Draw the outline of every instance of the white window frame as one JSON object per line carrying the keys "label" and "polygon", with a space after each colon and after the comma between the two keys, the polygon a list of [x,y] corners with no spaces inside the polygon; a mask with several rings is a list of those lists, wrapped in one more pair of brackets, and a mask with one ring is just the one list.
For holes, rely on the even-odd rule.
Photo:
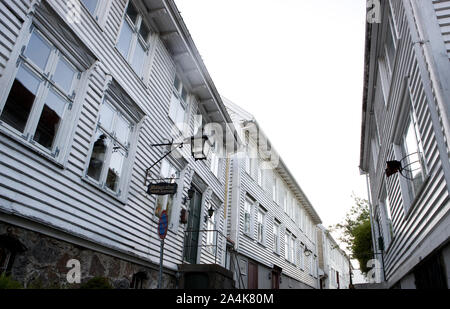
{"label": "white window frame", "polygon": [[220,179],[220,177],[221,163],[220,165],[221,160],[219,155],[217,152],[217,145],[211,152],[210,165],[210,169],[217,179]]}
{"label": "white window frame", "polygon": [[290,257],[290,251],[291,253],[290,246],[290,233],[286,228],[285,233],[285,239],[284,237],[285,245],[285,252],[284,256],[286,261],[289,261]]}
{"label": "white window frame", "polygon": [[[244,234],[251,238],[253,238],[253,210],[255,201],[251,199],[247,196],[244,202],[243,221],[244,227],[243,225],[243,230]],[[248,219],[248,230],[246,229],[246,225]],[[247,215],[249,216],[247,218],[246,214]]]}
{"label": "white window frame", "polygon": [[[80,6],[84,8],[91,17],[101,26],[103,26],[106,18],[106,16],[108,16],[109,9],[112,2],[113,1],[107,0],[97,0],[97,4],[93,12],[90,11],[84,3],[83,0],[79,0],[80,2]],[[90,1],[92,0],[88,0],[86,1]]]}
{"label": "white window frame", "polygon": [[[398,130],[393,142],[395,158],[397,160],[403,160],[407,154],[404,145],[409,126],[412,124],[414,130],[415,138],[419,151],[420,165],[422,170],[423,180],[421,187],[417,189],[417,192],[412,192],[411,186],[413,181],[401,176],[398,177],[402,194],[404,212],[407,217],[413,207],[416,203],[418,197],[426,184],[428,176],[428,164],[424,153],[422,140],[417,122],[417,117],[413,105],[412,99],[409,90],[405,90],[404,104],[400,111],[401,118],[398,121],[399,125]],[[405,161],[405,160],[402,161],[402,165]]]}
{"label": "white window frame", "polygon": [[[144,59],[141,68],[149,68],[148,63],[150,52],[152,32],[152,28],[145,22],[142,14],[139,9],[136,5],[133,0],[129,0],[128,4],[123,13],[123,15],[121,27],[117,37],[115,46],[119,54],[124,57],[124,58],[130,66],[133,72],[142,80],[147,73],[143,70],[140,72],[136,72],[133,66],[133,61],[135,56],[135,52],[139,43],[143,47],[146,58]],[[131,29],[131,38],[126,55],[122,54],[118,46],[121,38],[123,29],[127,24]],[[127,12],[130,5],[132,5],[137,13],[136,21],[134,22],[128,17]],[[149,32],[147,38],[143,38],[140,32],[142,24],[146,27]]]}
{"label": "white window frame", "polygon": [[303,270],[305,269],[304,256],[304,251],[305,247],[304,244],[301,243],[298,248],[300,249],[298,249],[299,255],[299,265],[301,270]]}
{"label": "white window frame", "polygon": [[292,234],[291,233],[290,240],[290,252],[289,256],[290,258],[290,262],[295,265],[297,264],[296,261],[296,253],[295,255],[296,249],[296,237]]}
{"label": "white window frame", "polygon": [[273,238],[274,236],[273,243],[273,252],[277,254],[278,256],[280,253],[280,238],[281,224],[275,220],[274,219],[273,228]]}
{"label": "white window frame", "polygon": [[265,231],[266,219],[266,211],[265,211],[261,208],[258,209],[257,218],[257,240],[260,244],[265,245],[266,235]]}
{"label": "white window frame", "polygon": [[[13,63],[14,56],[11,57],[9,65],[15,64],[14,68],[11,65],[9,70],[5,70],[2,80],[2,85],[6,85],[4,89],[0,90],[0,116],[4,110],[9,95],[18,72],[21,67],[33,74],[40,81],[23,133],[17,130],[0,119],[0,130],[57,164],[63,165],[70,147],[70,140],[66,136],[71,136],[75,126],[74,121],[77,118],[81,96],[76,93],[80,93],[85,84],[83,76],[85,76],[83,66],[74,59],[69,59],[59,48],[59,42],[54,42],[50,39],[51,35],[47,36],[47,32],[32,24],[30,24],[29,30],[20,40],[24,42],[21,51],[18,55],[17,61]],[[51,88],[57,95],[66,102],[57,134],[55,135],[51,149],[46,148],[33,139],[40,119],[42,109],[49,94]],[[51,51],[45,68],[43,70],[33,63],[33,61],[25,55],[25,52],[30,40],[34,33],[37,33],[45,42],[49,46]],[[77,71],[73,80],[70,91],[66,93],[53,79],[53,75],[57,67],[59,59],[64,59],[68,65]]]}
{"label": "white window frame", "polygon": [[[181,79],[179,75],[175,74],[172,84],[172,94],[169,109],[169,114],[168,112],[169,117],[179,131],[184,134],[187,126],[186,119],[188,112],[189,103],[190,97],[190,93]],[[178,118],[180,112],[182,115],[180,122]],[[183,93],[186,93],[185,98],[183,98]],[[178,86],[176,85],[176,81],[178,81]],[[182,110],[179,109],[180,106]]]}
{"label": "white window frame", "polygon": [[[106,95],[101,105],[108,104],[113,110],[113,115],[112,126],[115,127],[119,118],[125,119],[129,125],[129,131],[128,142],[126,145],[117,139],[115,130],[111,129],[113,131],[109,132],[100,125],[101,118],[100,115],[100,107],[96,131],[93,137],[85,169],[84,178],[97,186],[106,192],[117,197],[123,196],[128,184],[127,172],[131,167],[133,163],[130,159],[131,145],[136,143],[136,129],[137,123],[127,116],[112,98]],[[97,140],[97,134],[106,134],[110,141],[110,143],[107,147],[105,160],[103,162],[99,181],[93,178],[88,175],[89,166],[95,143]],[[123,158],[121,174],[117,191],[113,191],[112,189],[108,188],[106,184],[108,171],[111,163],[112,154],[119,149],[126,154]]]}
{"label": "white window frame", "polygon": [[[136,114],[128,113],[124,107],[128,104],[135,104],[134,102],[122,102],[122,98],[115,94],[113,89],[119,87],[118,83],[112,82],[106,88],[101,105],[98,110],[97,125],[91,141],[90,149],[85,163],[83,180],[95,186],[104,192],[124,203],[126,202],[130,186],[129,181],[131,177],[132,168],[137,147],[139,134],[140,129],[144,120],[145,115],[136,104],[138,110]],[[97,141],[97,133],[106,131],[102,129],[101,120],[101,110],[104,104],[108,104],[113,110],[114,117],[113,123],[120,117],[128,122],[130,131],[127,144],[118,145],[117,133],[113,131],[109,132],[109,137],[113,144],[108,146],[107,153],[101,172],[100,181],[88,176],[88,171],[95,142]],[[122,171],[117,192],[105,187],[107,173],[107,169],[109,168],[112,151],[111,147],[120,147],[126,154],[122,164]],[[114,84],[110,90],[109,88],[111,84]]]}

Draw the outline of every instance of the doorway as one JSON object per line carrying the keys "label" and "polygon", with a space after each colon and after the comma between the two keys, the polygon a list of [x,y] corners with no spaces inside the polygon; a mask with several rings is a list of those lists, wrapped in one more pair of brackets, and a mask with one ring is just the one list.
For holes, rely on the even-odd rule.
{"label": "doorway", "polygon": [[248,264],[248,289],[257,289],[258,287],[258,267],[256,263],[249,261]]}
{"label": "doorway", "polygon": [[185,234],[185,249],[184,260],[189,263],[193,264],[197,264],[197,256],[199,240],[199,233],[201,214],[202,197],[202,193],[197,189],[193,187],[194,191],[194,195],[190,201],[188,212],[189,211],[186,233]]}

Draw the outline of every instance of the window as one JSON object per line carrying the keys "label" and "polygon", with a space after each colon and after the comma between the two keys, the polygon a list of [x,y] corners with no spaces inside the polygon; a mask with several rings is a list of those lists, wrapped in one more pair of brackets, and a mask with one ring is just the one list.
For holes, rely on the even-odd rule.
{"label": "window", "polygon": [[272,174],[272,182],[273,180],[272,187],[272,193],[273,199],[277,204],[279,199],[278,188],[278,180],[275,171],[273,171]]}
{"label": "window", "polygon": [[18,61],[18,69],[6,100],[2,105],[0,101],[0,122],[5,128],[21,137],[43,152],[57,158],[63,146],[67,144],[67,138],[64,133],[70,123],[64,120],[70,116],[75,96],[75,91],[81,75],[74,65],[51,43],[37,29],[33,28],[28,44],[24,49]]}
{"label": "window", "polygon": [[299,258],[300,267],[303,271],[305,267],[304,260],[304,247],[303,243],[299,246],[299,250],[297,250],[299,257]]}
{"label": "window", "polygon": [[376,120],[376,117],[373,125],[374,131],[372,139],[372,150],[373,158],[374,168],[375,170],[377,165],[378,159],[378,157],[381,144],[380,137]]}
{"label": "window", "polygon": [[290,262],[295,264],[295,251],[296,247],[295,242],[296,244],[296,238],[292,235],[291,234],[290,241],[290,254],[289,258]]}
{"label": "window", "polygon": [[219,178],[219,172],[220,160],[219,155],[217,149],[217,145],[211,152],[211,165],[210,167],[213,174],[218,178]]}
{"label": "window", "polygon": [[285,259],[289,261],[290,251],[290,234],[288,230],[286,230],[285,237]]}
{"label": "window", "polygon": [[405,175],[409,180],[407,182],[410,200],[412,202],[415,198],[423,184],[425,179],[425,164],[420,140],[415,116],[414,112],[411,112],[409,122],[403,135],[402,145],[404,157],[404,161],[402,161],[402,166],[404,167]]}
{"label": "window", "polygon": [[275,221],[273,225],[273,251],[278,254],[279,254],[280,250],[280,223],[279,223]]}
{"label": "window", "polygon": [[285,259],[288,261],[292,263],[295,263],[295,238],[293,234],[290,231],[286,230],[285,237]]}
{"label": "window", "polygon": [[281,194],[281,201],[280,201],[285,213],[288,213],[288,192],[284,185],[281,185],[280,188],[282,193]]}
{"label": "window", "polygon": [[383,236],[385,244],[385,246],[387,249],[393,237],[393,228],[392,223],[391,208],[389,198],[387,194],[386,189],[387,188],[383,187],[382,192],[381,201],[380,205],[382,213],[383,229]]}
{"label": "window", "polygon": [[257,170],[257,182],[260,187],[264,186],[263,185],[263,171],[262,169],[258,167]]}
{"label": "window", "polygon": [[244,233],[250,236],[251,232],[251,217],[253,201],[246,199],[245,203],[244,204]]}
{"label": "window", "polygon": [[119,51],[129,63],[139,77],[142,77],[146,59],[148,54],[149,47],[150,31],[144,22],[141,13],[140,15],[131,0],[126,11],[120,35],[117,43],[117,47]]}
{"label": "window", "polygon": [[87,176],[99,183],[102,187],[119,195],[122,194],[120,190],[124,168],[124,163],[128,155],[130,147],[130,136],[132,128],[131,124],[122,114],[117,108],[113,107],[110,100],[106,99],[101,107],[100,114],[95,141],[93,145],[92,151],[87,172]]}
{"label": "window", "polygon": [[264,244],[265,236],[264,232],[265,218],[265,212],[261,210],[258,211],[257,220],[257,239],[259,243]]}
{"label": "window", "polygon": [[[175,183],[179,179],[180,175],[180,171],[165,158],[161,163],[160,177],[165,181],[171,183]],[[162,195],[158,196],[156,202],[155,215],[159,218],[162,212],[162,211],[166,211],[168,215],[168,218],[171,218],[171,213],[173,206],[174,195]]]}
{"label": "window", "polygon": [[298,207],[298,213],[299,219],[298,224],[300,229],[304,232],[304,212],[303,208],[299,202]]}
{"label": "window", "polygon": [[92,15],[94,15],[96,11],[97,7],[99,3],[99,0],[81,0],[81,1],[86,8],[91,14]]}
{"label": "window", "polygon": [[206,242],[207,249],[211,254],[215,254],[216,252],[216,232],[217,234],[216,228],[215,215],[215,211],[212,216],[210,218],[208,217],[207,225],[207,229]]}
{"label": "window", "polygon": [[385,46],[385,52],[388,68],[389,75],[389,79],[393,78],[392,77],[394,66],[396,47],[396,43],[394,38],[395,34],[395,30],[393,26],[391,13],[389,15],[387,29],[386,33]]}
{"label": "window", "polygon": [[174,123],[180,131],[184,131],[185,122],[185,118],[187,107],[187,99],[188,93],[186,89],[178,77],[179,76],[175,76],[175,77],[172,89],[172,95],[169,112],[169,116]]}

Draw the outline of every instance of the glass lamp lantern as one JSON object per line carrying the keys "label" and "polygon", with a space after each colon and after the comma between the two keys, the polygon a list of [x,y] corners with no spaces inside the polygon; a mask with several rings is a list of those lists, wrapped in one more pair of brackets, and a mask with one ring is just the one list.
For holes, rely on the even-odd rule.
{"label": "glass lamp lantern", "polygon": [[200,160],[206,160],[212,147],[211,143],[206,135],[204,135],[200,137],[192,137],[191,142],[191,151],[192,155],[195,160],[195,161]]}

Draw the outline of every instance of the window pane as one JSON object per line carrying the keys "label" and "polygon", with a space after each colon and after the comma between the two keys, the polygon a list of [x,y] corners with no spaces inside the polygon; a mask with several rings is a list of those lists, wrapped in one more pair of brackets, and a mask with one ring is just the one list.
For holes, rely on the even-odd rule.
{"label": "window pane", "polygon": [[143,23],[142,23],[140,28],[139,33],[144,42],[147,43],[147,42],[150,32],[147,26]]}
{"label": "window pane", "polygon": [[170,117],[174,122],[181,131],[183,129],[184,115],[185,111],[184,108],[179,100],[175,94],[172,95],[171,103],[169,111],[169,115]]}
{"label": "window pane", "polygon": [[144,63],[146,58],[146,52],[144,48],[141,44],[142,43],[138,43],[136,46],[135,51],[132,62],[132,66],[138,76],[140,77],[142,76],[143,68]]}
{"label": "window pane", "polygon": [[185,87],[182,87],[181,96],[182,99],[185,103],[187,99],[187,91]]}
{"label": "window pane", "polygon": [[185,110],[183,106],[180,101],[176,101],[178,102],[177,107],[177,112],[176,119],[175,121],[177,125],[180,130],[183,130],[185,117]]}
{"label": "window pane", "polygon": [[180,88],[181,83],[178,77],[176,75],[175,77],[174,82],[173,84],[176,90],[179,91],[179,86]]}
{"label": "window pane", "polygon": [[40,80],[30,72],[21,66],[19,69],[12,87],[3,110],[0,119],[17,130],[23,133],[40,83]]}
{"label": "window pane", "polygon": [[37,32],[33,32],[25,52],[25,56],[30,59],[40,68],[44,71],[49,57],[51,52],[51,47]]}
{"label": "window pane", "polygon": [[120,142],[125,145],[127,145],[130,133],[130,126],[128,122],[122,117],[118,117],[116,125],[116,136],[119,142]]}
{"label": "window pane", "polygon": [[406,133],[405,140],[405,156],[407,156],[404,166],[407,176],[412,181],[408,184],[412,185],[411,189],[412,197],[413,200],[418,191],[423,183],[423,176],[421,162],[421,157],[419,153],[419,149],[415,133],[414,122],[411,120]]}
{"label": "window pane", "polygon": [[133,6],[131,1],[130,1],[128,6],[126,14],[130,18],[134,25],[135,24],[136,24],[137,17],[138,15],[137,11],[134,6]]}
{"label": "window pane", "polygon": [[108,140],[106,135],[99,132],[97,134],[97,139],[94,144],[92,153],[91,158],[89,164],[88,171],[87,175],[95,180],[100,181],[101,174],[103,165],[105,160],[108,143]]}
{"label": "window pane", "polygon": [[116,192],[118,191],[120,179],[122,171],[124,159],[125,156],[122,150],[117,148],[119,146],[115,146],[112,153],[111,158],[110,165],[108,171],[106,182],[106,186],[110,189]]}
{"label": "window pane", "polygon": [[71,85],[72,87],[72,82],[76,73],[76,71],[63,59],[65,58],[60,58],[53,79],[66,93],[70,95]]}
{"label": "window pane", "polygon": [[111,108],[109,104],[105,102],[101,107],[100,113],[100,117],[99,121],[102,127],[109,133],[111,133],[112,129],[112,124],[114,119],[115,111]]}
{"label": "window pane", "polygon": [[59,127],[60,125],[60,121],[62,118],[65,107],[66,102],[52,90],[50,90],[41,114],[36,131],[34,135],[34,140],[43,146],[47,148],[51,149]]}
{"label": "window pane", "polygon": [[81,0],[82,2],[91,14],[94,15],[96,7],[97,7],[98,0]]}
{"label": "window pane", "polygon": [[124,21],[119,40],[117,44],[117,47],[121,54],[127,59],[128,59],[128,53],[132,39],[132,34],[133,32],[130,26],[127,21]]}

